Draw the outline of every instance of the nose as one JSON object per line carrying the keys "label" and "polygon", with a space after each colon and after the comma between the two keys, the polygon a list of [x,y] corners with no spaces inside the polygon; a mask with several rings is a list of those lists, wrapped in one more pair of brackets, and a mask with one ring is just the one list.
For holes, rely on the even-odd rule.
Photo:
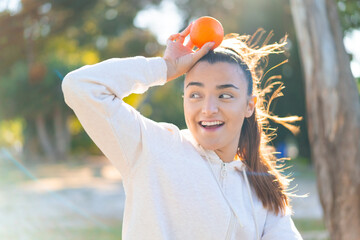
{"label": "nose", "polygon": [[211,98],[213,97],[208,97],[203,101],[202,112],[204,115],[209,116],[210,116],[217,113],[218,111],[218,104],[216,100],[217,99]]}

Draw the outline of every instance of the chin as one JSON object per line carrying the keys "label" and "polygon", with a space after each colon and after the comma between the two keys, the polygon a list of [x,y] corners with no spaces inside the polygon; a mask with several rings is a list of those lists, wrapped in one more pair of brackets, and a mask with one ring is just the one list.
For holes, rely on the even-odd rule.
{"label": "chin", "polygon": [[220,144],[212,143],[208,143],[200,141],[199,142],[199,143],[203,148],[207,150],[211,150],[213,151],[220,148],[222,147],[218,145]]}

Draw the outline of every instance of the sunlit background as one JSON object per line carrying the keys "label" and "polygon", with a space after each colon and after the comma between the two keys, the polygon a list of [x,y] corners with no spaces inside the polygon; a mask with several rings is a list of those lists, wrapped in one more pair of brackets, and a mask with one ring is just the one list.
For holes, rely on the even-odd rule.
{"label": "sunlit background", "polygon": [[[148,5],[138,12],[133,22],[134,26],[143,29],[149,29],[156,37],[159,44],[165,45],[169,35],[180,30],[183,25],[184,14],[177,7],[173,0],[164,0],[159,4],[150,4]],[[351,63],[351,69],[355,78],[360,77],[360,49],[359,45],[360,41],[360,29],[352,29],[347,31],[344,37],[344,42],[347,52],[353,56]],[[0,2],[0,11],[8,10],[13,15],[21,11],[22,8],[20,0],[4,0]],[[346,10],[346,6],[343,1],[338,1],[339,10],[344,11]],[[211,5],[212,1],[204,1]],[[197,16],[193,16],[192,20],[196,19]],[[187,0],[182,1],[187,3]],[[49,9],[52,6],[48,5]]]}
{"label": "sunlit background", "polygon": [[[124,197],[120,174],[106,160],[84,131],[71,110],[64,104],[60,86],[63,77],[70,71],[86,64],[91,64],[113,57],[148,56],[161,56],[168,36],[181,30],[192,21],[203,15],[211,15],[221,21],[226,33],[252,34],[259,28],[263,28],[268,32],[274,30],[273,42],[278,41],[287,33],[289,40],[286,54],[270,58],[269,66],[273,66],[288,58],[289,62],[273,70],[272,75],[282,74],[286,87],[284,97],[278,99],[275,104],[274,113],[281,116],[295,115],[304,116],[304,120],[300,124],[301,133],[295,136],[283,127],[274,124],[278,129],[278,136],[273,142],[282,157],[291,157],[293,168],[285,172],[295,177],[292,187],[297,186],[297,195],[309,193],[309,197],[293,199],[295,223],[305,239],[327,239],[328,235],[322,221],[322,210],[318,198],[306,127],[304,84],[297,43],[289,3],[285,0],[262,1],[246,0],[239,1],[193,0],[104,0],[53,1],[39,0],[0,0],[0,205],[0,239],[121,239],[121,231]],[[181,128],[185,128],[182,106],[182,78],[163,87],[150,89],[146,94],[128,96],[125,101],[135,107],[145,116],[158,121],[172,122]],[[359,87],[360,69],[360,2],[337,0],[344,31],[344,44],[351,60],[351,69]]]}

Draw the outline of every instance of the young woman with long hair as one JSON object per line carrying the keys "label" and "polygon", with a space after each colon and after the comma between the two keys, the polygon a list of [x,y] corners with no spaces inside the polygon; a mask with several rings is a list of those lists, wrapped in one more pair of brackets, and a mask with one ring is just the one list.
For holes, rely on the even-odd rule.
{"label": "young woman with long hair", "polygon": [[[270,92],[274,92],[273,97],[279,96],[282,84],[274,91],[277,81],[260,86],[265,74],[261,69],[262,64],[266,63],[268,54],[280,53],[286,42],[267,45],[268,39],[260,46],[256,45],[260,36],[255,37],[232,34],[226,36],[222,44],[214,50],[210,50],[214,43],[207,43],[200,49],[194,52],[192,42],[183,43],[191,28],[191,23],[184,31],[169,37],[164,56],[151,58],[139,57],[107,60],[90,66],[85,66],[70,73],[65,78],[62,86],[66,102],[74,111],[88,134],[111,162],[115,165],[122,175],[126,197],[122,239],[195,239],[227,239],[302,239],[292,221],[288,187],[289,179],[283,176],[277,166],[277,160],[269,143],[269,118],[291,129],[291,122],[298,120],[298,117],[280,118],[271,114],[269,108],[272,98],[266,101],[266,97]],[[188,129],[180,130],[173,124],[165,123],[158,123],[146,118],[133,108],[122,101],[123,98],[132,93],[142,93],[152,86],[164,84],[186,73],[184,84],[184,114]]]}

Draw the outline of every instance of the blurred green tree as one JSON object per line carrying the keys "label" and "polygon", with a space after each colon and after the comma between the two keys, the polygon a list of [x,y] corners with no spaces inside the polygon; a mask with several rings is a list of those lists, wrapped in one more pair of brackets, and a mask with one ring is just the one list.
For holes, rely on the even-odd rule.
{"label": "blurred green tree", "polygon": [[342,26],[342,30],[344,34],[345,33],[351,31],[360,27],[360,2],[357,0],[337,0],[336,3],[337,3],[337,7],[339,11],[340,22]]}
{"label": "blurred green tree", "polygon": [[[84,137],[84,130],[76,131],[70,127],[75,125],[72,111],[64,104],[61,88],[61,81],[65,74],[72,70],[85,64],[91,64],[110,57],[121,57],[137,55],[151,56],[157,55],[160,48],[154,36],[148,31],[133,28],[132,22],[138,11],[150,3],[157,4],[159,0],[122,1],[114,0],[99,1],[95,0],[83,0],[75,1],[65,0],[57,1],[35,0],[23,0],[21,4],[21,11],[15,14],[8,11],[0,12],[0,48],[2,52],[0,59],[1,64],[0,71],[0,102],[4,103],[0,109],[0,118],[4,120],[23,118],[25,123],[23,127],[24,141],[24,155],[26,159],[36,159],[40,153],[44,153],[47,159],[54,160],[65,159],[70,149],[71,134],[74,134],[75,140],[72,144],[91,145],[89,137]],[[138,96],[128,96],[127,101],[132,104],[136,104]],[[95,147],[93,151],[98,153]],[[150,42],[152,47],[148,47]]]}

